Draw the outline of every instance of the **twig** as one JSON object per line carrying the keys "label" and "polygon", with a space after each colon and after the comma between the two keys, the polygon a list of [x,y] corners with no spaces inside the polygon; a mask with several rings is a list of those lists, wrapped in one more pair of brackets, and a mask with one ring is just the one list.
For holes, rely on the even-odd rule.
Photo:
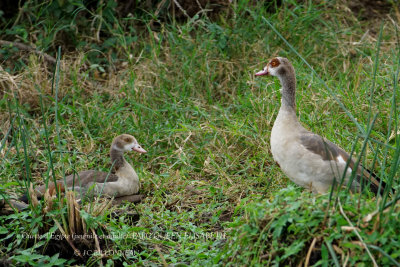
{"label": "twig", "polygon": [[0,40],[0,45],[5,46],[14,46],[21,50],[32,52],[40,56],[44,56],[42,57],[47,61],[52,64],[54,64],[56,63],[56,59],[53,57],[39,50],[27,45],[23,44],[24,43],[6,41],[4,40]]}
{"label": "twig", "polygon": [[82,254],[81,253],[74,245],[71,240],[69,235],[66,235],[66,234],[59,222],[54,218],[53,219],[54,221],[60,231],[64,236],[66,240],[74,251],[74,254],[80,256],[78,257],[83,258]]}
{"label": "twig", "polygon": [[[92,227],[91,229],[92,233],[94,237],[95,241],[96,251],[97,249],[99,256],[100,254],[100,258],[102,258],[103,257],[103,253],[102,255],[101,250],[99,242],[98,237],[94,229]],[[102,260],[100,259],[100,266],[103,266]]]}
{"label": "twig", "polygon": [[339,198],[338,202],[339,208],[341,213],[346,220],[350,225],[352,228],[353,226],[353,231],[359,239],[362,244],[366,250],[371,259],[373,263],[374,267],[378,267],[378,266],[373,256],[367,246],[358,232],[356,227],[355,227],[349,219],[344,212]]}
{"label": "twig", "polygon": [[24,11],[24,8],[20,6],[21,2],[22,1],[18,1],[19,3],[18,2],[18,7],[19,11],[17,17],[12,26],[12,28],[17,25]]}
{"label": "twig", "polygon": [[343,267],[346,267],[350,256],[350,253],[347,253],[347,255],[343,264]]}
{"label": "twig", "polygon": [[183,9],[183,8],[177,0],[173,0],[173,1],[176,5],[190,21],[191,18],[187,13],[185,9]]}
{"label": "twig", "polygon": [[103,18],[102,19],[103,10],[102,6],[103,4],[103,0],[100,0],[99,4],[97,5],[100,7],[99,16],[98,14],[99,20],[99,22],[98,27],[96,33],[96,41],[99,42],[100,42],[100,34]]}
{"label": "twig", "polygon": [[[159,13],[160,13],[161,10],[166,1],[167,0],[163,0],[158,4],[157,9],[154,15],[155,18],[157,18]],[[154,18],[153,17],[150,23],[150,27],[153,27],[154,22]]]}
{"label": "twig", "polygon": [[312,242],[309,248],[306,258],[304,266],[306,267],[309,266],[309,262],[311,254],[315,246],[317,239],[316,237],[315,237]]}
{"label": "twig", "polygon": [[185,187],[186,190],[196,195],[200,195],[202,192],[198,190],[196,190],[193,186],[189,185]]}
{"label": "twig", "polygon": [[168,209],[180,201],[180,199],[176,199],[176,200],[170,203],[167,203],[165,206],[166,209]]}
{"label": "twig", "polygon": [[202,9],[203,11],[203,8],[198,0],[196,0],[196,2],[198,5],[201,11]]}
{"label": "twig", "polygon": [[161,259],[162,263],[164,267],[167,267],[168,265],[158,245],[155,245],[155,248]]}

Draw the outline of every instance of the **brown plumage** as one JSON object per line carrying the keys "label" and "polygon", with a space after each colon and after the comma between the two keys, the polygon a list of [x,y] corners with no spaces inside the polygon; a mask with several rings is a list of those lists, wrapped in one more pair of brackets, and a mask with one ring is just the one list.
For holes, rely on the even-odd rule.
{"label": "brown plumage", "polygon": [[[341,148],[328,140],[324,139],[320,136],[316,134],[310,133],[308,134],[303,134],[300,138],[300,140],[304,147],[305,147],[312,152],[321,156],[324,161],[335,161],[341,157],[344,162],[348,162],[348,166],[352,171],[355,167],[355,163],[354,160],[350,158],[349,154]],[[366,179],[364,182],[369,184],[370,189],[373,193],[377,194],[381,182],[381,193],[385,190],[386,184],[382,179],[382,181],[373,173],[366,169],[362,166],[358,166],[357,171],[355,178],[358,183],[362,184],[364,178]]]}
{"label": "brown plumage", "polygon": [[[123,153],[129,151],[135,151],[141,153],[147,153],[137,142],[133,136],[126,134],[122,134],[113,139],[110,150],[110,156],[113,167],[113,172],[111,173],[93,170],[88,170],[80,172],[77,174],[72,174],[64,178],[56,181],[58,191],[63,192],[67,189],[71,190],[80,191],[85,195],[87,194],[89,190],[93,189],[92,195],[93,194],[103,193],[104,195],[117,197],[131,195],[135,194],[139,191],[140,185],[138,177],[136,173],[128,162],[124,158]],[[53,182],[49,182],[48,186],[44,185],[38,186],[35,188],[35,192],[39,197],[43,196],[48,187],[51,195],[56,194],[56,187]]]}
{"label": "brown plumage", "polygon": [[[58,192],[65,192],[65,188],[78,188],[82,187],[83,188],[90,183],[97,182],[97,183],[112,182],[117,181],[118,177],[114,174],[100,171],[91,170],[83,171],[77,174],[73,174],[65,177],[66,184],[63,180],[57,180]],[[53,182],[50,182],[48,186],[49,191],[50,195],[56,195],[56,188]],[[46,185],[42,185],[35,188],[35,190],[39,195],[43,195],[46,189]]]}

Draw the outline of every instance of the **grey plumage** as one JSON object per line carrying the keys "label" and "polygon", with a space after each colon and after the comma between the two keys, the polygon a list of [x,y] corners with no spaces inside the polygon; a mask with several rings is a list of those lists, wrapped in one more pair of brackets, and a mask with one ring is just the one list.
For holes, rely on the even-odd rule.
{"label": "grey plumage", "polygon": [[349,154],[339,147],[331,142],[305,129],[299,122],[296,115],[295,97],[296,83],[295,71],[291,63],[286,58],[278,57],[271,60],[264,69],[256,74],[257,76],[268,75],[277,76],[281,82],[282,88],[281,107],[272,129],[271,136],[271,151],[275,160],[280,166],[283,171],[292,181],[301,186],[311,189],[316,192],[323,193],[328,191],[332,185],[335,179],[338,183],[343,176],[345,185],[349,184],[352,171],[356,171],[356,179],[351,182],[350,188],[355,191],[360,189],[362,185],[369,184],[371,189],[374,193],[378,193],[379,185],[384,191],[386,184],[371,172],[361,166],[355,166],[355,162],[350,158]]}

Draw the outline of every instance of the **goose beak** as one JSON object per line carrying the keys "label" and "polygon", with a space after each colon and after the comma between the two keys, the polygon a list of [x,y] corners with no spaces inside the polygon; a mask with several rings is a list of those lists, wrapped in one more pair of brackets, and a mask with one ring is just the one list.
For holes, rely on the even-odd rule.
{"label": "goose beak", "polygon": [[256,73],[255,76],[259,76],[268,75],[270,74],[268,70],[268,66],[266,66],[263,70]]}
{"label": "goose beak", "polygon": [[132,149],[132,150],[137,152],[140,153],[147,153],[147,151],[143,149],[140,145],[135,145]]}

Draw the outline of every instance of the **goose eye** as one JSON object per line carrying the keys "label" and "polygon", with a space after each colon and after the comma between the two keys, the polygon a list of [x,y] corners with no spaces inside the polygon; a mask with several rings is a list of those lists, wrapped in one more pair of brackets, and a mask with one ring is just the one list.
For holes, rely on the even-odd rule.
{"label": "goose eye", "polygon": [[271,67],[275,67],[279,66],[279,61],[275,58],[276,59],[272,59],[270,63]]}

